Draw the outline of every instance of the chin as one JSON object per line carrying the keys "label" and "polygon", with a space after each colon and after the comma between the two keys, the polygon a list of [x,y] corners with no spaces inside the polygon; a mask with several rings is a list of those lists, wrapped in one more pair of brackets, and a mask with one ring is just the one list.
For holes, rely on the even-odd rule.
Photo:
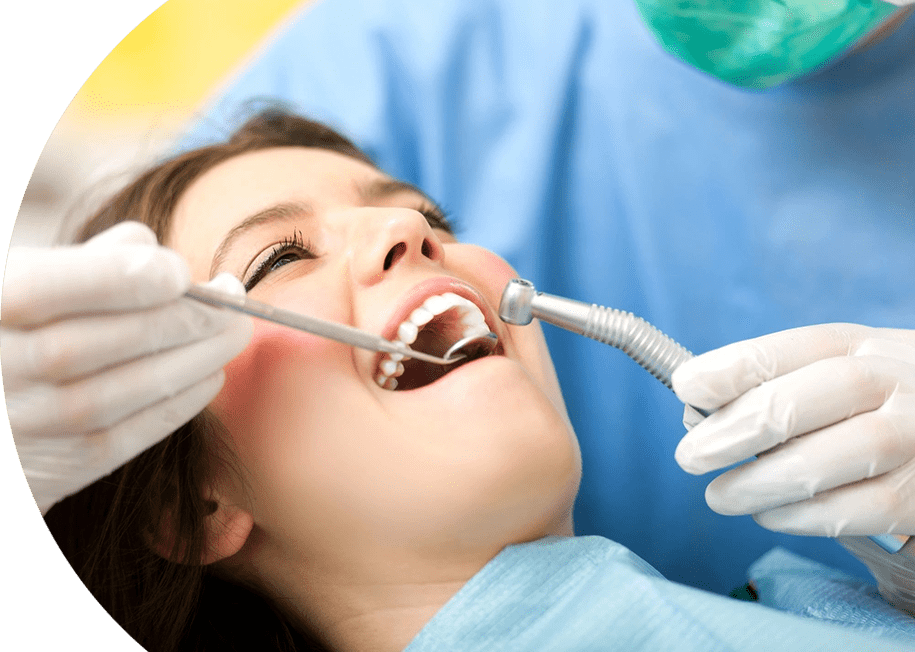
{"label": "chin", "polygon": [[548,536],[570,536],[574,535],[572,513],[581,475],[579,457],[570,450],[568,455],[555,455],[566,463],[508,468],[499,478],[490,478],[488,484],[476,485],[477,508],[469,510],[467,522],[461,530],[461,536],[465,541],[479,545],[493,545],[495,551],[512,544],[529,542]]}
{"label": "chin", "polygon": [[532,405],[528,400],[526,413],[522,415],[508,413],[507,422],[495,429],[489,428],[474,440],[475,452],[471,476],[467,484],[473,494],[468,510],[471,520],[477,520],[480,531],[495,534],[506,544],[532,540],[551,535],[572,535],[572,510],[581,479],[581,454],[577,440],[567,421],[544,394],[540,394],[539,401]]}

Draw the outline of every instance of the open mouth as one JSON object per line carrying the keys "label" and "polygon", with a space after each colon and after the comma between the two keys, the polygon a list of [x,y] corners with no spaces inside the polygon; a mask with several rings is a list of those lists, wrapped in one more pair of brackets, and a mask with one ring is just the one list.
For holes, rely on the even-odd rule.
{"label": "open mouth", "polygon": [[[416,351],[442,357],[454,343],[462,339],[486,335],[490,331],[482,311],[471,301],[452,292],[430,296],[398,326],[396,338]],[[459,367],[500,350],[499,345],[494,352],[490,346],[471,346],[460,350],[466,357],[461,361],[448,365],[442,365],[405,358],[399,354],[383,354],[374,379],[384,389],[400,391],[415,389],[431,384]]]}

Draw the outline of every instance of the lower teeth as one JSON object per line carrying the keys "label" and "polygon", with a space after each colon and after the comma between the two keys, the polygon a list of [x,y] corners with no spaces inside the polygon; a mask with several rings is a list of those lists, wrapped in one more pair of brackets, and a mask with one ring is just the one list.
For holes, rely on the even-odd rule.
{"label": "lower teeth", "polygon": [[391,378],[383,375],[379,375],[376,379],[377,384],[384,389],[395,390],[398,384],[397,378]]}
{"label": "lower teeth", "polygon": [[[452,344],[466,338],[484,335],[490,331],[480,310],[468,300],[446,294],[438,298],[433,297],[420,309],[415,310],[411,317],[417,312],[428,311],[432,317],[426,321],[425,314],[418,314],[416,321],[423,322],[421,326],[408,320],[402,323],[398,330],[397,339],[408,346],[413,345],[420,333],[438,317],[455,308],[459,311],[456,319],[448,323],[463,329],[460,337],[453,339]],[[398,386],[398,379],[404,372],[404,354],[390,353],[385,356],[379,365],[376,381],[379,386],[385,389],[392,390]],[[438,371],[417,366],[411,368],[409,380],[405,379],[407,388],[423,386],[436,380],[445,374],[447,370]],[[430,353],[437,354],[433,352],[445,342],[438,340],[434,345],[427,340],[419,350],[425,351],[431,347]],[[451,303],[451,306],[440,306],[437,302]],[[433,336],[439,338],[443,333]],[[448,350],[446,346],[442,351]]]}

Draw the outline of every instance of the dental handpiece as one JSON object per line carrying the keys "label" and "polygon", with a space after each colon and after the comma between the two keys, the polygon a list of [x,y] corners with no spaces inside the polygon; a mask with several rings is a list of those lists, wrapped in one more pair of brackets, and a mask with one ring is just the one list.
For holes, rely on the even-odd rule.
{"label": "dental handpiece", "polygon": [[[593,339],[621,350],[672,390],[671,376],[676,368],[694,356],[691,352],[643,319],[623,311],[538,292],[530,281],[514,278],[504,289],[500,304],[499,315],[502,320],[512,325],[526,325],[535,318]],[[706,417],[707,413],[697,410]]]}
{"label": "dental handpiece", "polygon": [[[538,292],[533,284],[527,280],[513,279],[504,289],[499,308],[499,315],[502,320],[513,325],[528,325],[534,318],[588,337],[620,349],[672,390],[671,375],[684,362],[694,357],[691,352],[648,322],[632,313]],[[910,537],[906,546],[907,556],[892,556],[904,547],[893,535],[874,535],[865,537],[839,537],[839,541],[853,552],[857,557],[892,564],[898,575],[915,585],[915,537]],[[711,412],[689,406],[703,417],[710,416]]]}

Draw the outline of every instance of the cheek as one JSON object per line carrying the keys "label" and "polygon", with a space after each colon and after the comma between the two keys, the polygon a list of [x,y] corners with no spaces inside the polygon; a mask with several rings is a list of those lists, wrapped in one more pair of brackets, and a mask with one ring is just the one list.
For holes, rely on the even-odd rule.
{"label": "cheek", "polygon": [[258,380],[267,376],[272,368],[292,350],[296,348],[296,343],[293,339],[297,334],[290,331],[286,333],[276,331],[264,326],[259,322],[255,322],[254,333],[248,347],[225,367],[226,380],[222,390],[213,402],[212,407],[222,417],[223,423],[234,431],[238,415],[249,413],[259,400]]}
{"label": "cheek", "polygon": [[295,406],[307,409],[307,402],[316,392],[322,377],[329,375],[325,368],[332,358],[328,350],[333,345],[328,340],[262,322],[255,322],[254,334],[248,347],[225,367],[226,381],[220,393],[211,404],[211,409],[229,431],[234,450],[243,461],[249,457],[259,455],[283,428]]}
{"label": "cheek", "polygon": [[[269,428],[276,428],[286,414],[277,414],[295,405],[303,406],[318,393],[321,381],[329,376],[328,370],[339,367],[341,345],[320,337],[255,319],[253,336],[247,348],[224,368],[226,377],[223,388],[210,407],[232,434],[237,444],[243,445],[243,439]],[[347,316],[333,296],[340,291],[331,283],[315,283],[305,291],[300,283],[262,284],[251,293],[258,301],[334,321],[346,322]]]}
{"label": "cheek", "polygon": [[504,288],[510,280],[520,277],[517,271],[506,261],[491,251],[475,245],[455,244],[448,260],[468,271],[476,287],[487,292],[487,297],[491,302],[494,295],[495,299],[494,307],[498,307],[498,301]]}

